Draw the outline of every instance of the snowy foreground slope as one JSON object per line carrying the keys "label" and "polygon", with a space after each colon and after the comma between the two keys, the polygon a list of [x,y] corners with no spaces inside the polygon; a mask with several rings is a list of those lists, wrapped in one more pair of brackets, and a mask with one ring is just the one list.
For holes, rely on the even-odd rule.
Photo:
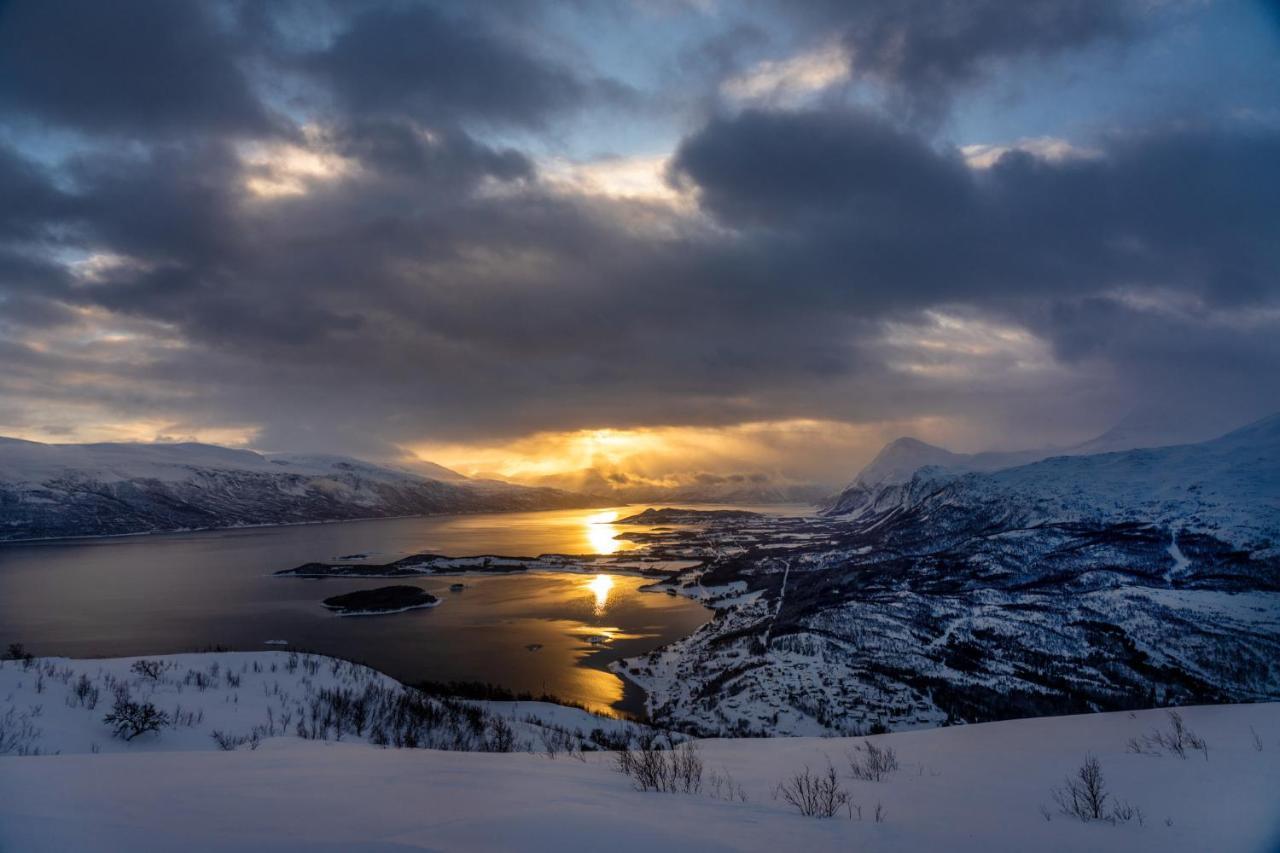
{"label": "snowy foreground slope", "polygon": [[411,468],[377,465],[348,457],[298,454],[264,454],[197,443],[52,445],[0,437],[0,540],[110,535],[251,525],[279,524],[452,512],[554,509],[593,505],[593,500],[553,489],[524,487],[490,480],[474,480],[429,462],[417,462]]}
{"label": "snowy foreground slope", "polygon": [[[1145,711],[1003,722],[861,738],[733,739],[696,741],[706,772],[697,794],[639,792],[607,751],[549,755],[538,724],[521,722],[529,712],[547,714],[564,731],[605,725],[617,733],[627,725],[536,703],[495,703],[482,712],[515,721],[518,753],[380,748],[349,732],[339,741],[277,734],[227,752],[217,749],[210,730],[244,734],[290,708],[303,707],[319,692],[373,685],[395,691],[394,682],[361,667],[306,655],[279,653],[164,656],[158,678],[130,671],[134,660],[6,662],[0,665],[0,715],[23,716],[40,732],[27,746],[63,750],[61,755],[0,756],[0,851],[456,850],[736,850],[999,851],[1032,850],[1270,851],[1280,849],[1280,704],[1184,708],[1183,719],[1209,748],[1183,757],[1129,752],[1128,742],[1169,726],[1166,711]],[[1088,753],[1099,759],[1111,796],[1141,810],[1143,821],[1082,823],[1057,811],[1051,793]],[[101,720],[110,695],[102,692],[95,710],[84,707],[80,675],[92,686],[125,683],[133,696],[194,717],[127,743],[111,738]],[[807,767],[825,770],[829,760],[856,806],[829,820],[804,817],[771,793],[780,780]],[[868,742],[896,750],[899,767],[879,782],[851,779],[848,754]],[[732,779],[733,795],[716,797],[712,776]]]}

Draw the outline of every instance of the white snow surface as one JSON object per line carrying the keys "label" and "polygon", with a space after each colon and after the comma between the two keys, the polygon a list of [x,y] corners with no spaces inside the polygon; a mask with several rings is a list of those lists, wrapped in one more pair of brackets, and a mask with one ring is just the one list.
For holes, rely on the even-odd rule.
{"label": "white snow surface", "polygon": [[[203,713],[203,723],[123,742],[109,738],[101,716],[69,701],[75,679],[47,675],[37,694],[35,676],[50,662],[57,671],[128,680],[133,659],[38,661],[31,669],[10,661],[0,665],[0,715],[39,706],[40,743],[62,755],[0,756],[0,851],[208,851],[609,850],[613,853],[698,850],[1021,851],[1276,851],[1280,839],[1280,704],[1181,708],[1186,724],[1207,741],[1209,757],[1133,754],[1125,743],[1168,725],[1165,711],[1150,711],[1036,719],[889,734],[868,739],[896,751],[901,768],[882,782],[852,780],[846,755],[865,739],[803,738],[696,741],[707,772],[729,776],[747,797],[728,801],[711,796],[709,783],[696,795],[639,792],[615,769],[612,753],[586,753],[583,760],[532,753],[477,753],[376,747],[363,742],[270,737],[256,750],[216,751],[207,728],[242,730],[255,723],[278,692],[302,693],[341,678],[386,678],[340,663],[341,676],[331,676],[327,658],[287,674],[285,652],[165,656],[170,672],[220,670],[224,680],[202,691],[165,684],[155,700]],[[1084,823],[1056,812],[1050,792],[1088,753],[1098,757],[1111,795],[1141,809],[1145,823]],[[863,818],[806,819],[771,794],[777,782],[806,766],[824,770],[830,760]],[[600,721],[583,712],[535,703],[488,703],[518,721],[531,711],[556,717],[562,725],[593,725]],[[228,669],[242,677],[238,689],[225,684]]]}

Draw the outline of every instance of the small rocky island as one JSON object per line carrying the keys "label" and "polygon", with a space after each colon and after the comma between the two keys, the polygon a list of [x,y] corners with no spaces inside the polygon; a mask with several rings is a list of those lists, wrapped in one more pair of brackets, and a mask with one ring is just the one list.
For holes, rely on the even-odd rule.
{"label": "small rocky island", "polygon": [[409,610],[436,606],[440,600],[435,596],[416,586],[404,585],[397,585],[353,592],[328,598],[323,601],[323,606],[343,616],[368,615],[380,615],[403,612]]}

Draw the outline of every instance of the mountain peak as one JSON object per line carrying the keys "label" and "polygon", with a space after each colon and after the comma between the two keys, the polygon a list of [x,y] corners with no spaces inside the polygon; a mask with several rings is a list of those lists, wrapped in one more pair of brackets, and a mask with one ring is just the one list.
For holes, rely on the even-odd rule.
{"label": "mountain peak", "polygon": [[905,482],[920,468],[933,465],[947,467],[954,465],[965,457],[907,435],[896,439],[885,445],[872,461],[859,472],[854,481],[857,486],[874,487]]}

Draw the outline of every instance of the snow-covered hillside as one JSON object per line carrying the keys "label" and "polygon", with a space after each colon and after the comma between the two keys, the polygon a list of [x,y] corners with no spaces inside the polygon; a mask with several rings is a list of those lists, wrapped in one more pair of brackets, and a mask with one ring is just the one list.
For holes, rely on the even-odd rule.
{"label": "snow-covered hillside", "polygon": [[713,524],[700,531],[651,531],[642,541],[668,559],[701,556],[706,562],[665,579],[658,588],[699,598],[715,610],[715,618],[689,637],[615,666],[647,691],[650,714],[673,725],[705,733],[837,734],[1098,710],[1118,710],[1166,704],[1276,700],[1280,690],[1280,415],[1205,443],[1057,458],[985,473],[959,473],[927,466],[894,483],[919,460],[949,460],[935,449],[901,442],[872,471],[841,510],[818,519]]}
{"label": "snow-covered hillside", "polygon": [[0,540],[118,534],[262,524],[271,524],[453,512],[544,509],[592,505],[591,500],[565,492],[470,479],[428,462],[414,463],[413,469],[374,464],[346,457],[305,454],[264,454],[203,444],[122,444],[52,445],[0,437]]}
{"label": "snow-covered hillside", "polygon": [[[0,851],[333,851],[607,849],[614,851],[690,850],[1041,851],[1205,851],[1265,853],[1280,842],[1280,704],[1180,708],[1185,732],[1206,748],[1187,747],[1184,758],[1155,742],[1174,730],[1166,711],[1148,711],[1025,720],[860,738],[732,739],[694,742],[701,765],[694,793],[641,792],[608,750],[566,753],[538,733],[626,725],[539,703],[497,704],[516,731],[511,753],[380,747],[352,731],[351,711],[340,741],[331,723],[324,737],[298,737],[298,724],[314,733],[310,701],[328,692],[319,716],[345,704],[332,698],[334,690],[399,689],[383,677],[349,664],[299,655],[266,653],[165,656],[157,678],[131,671],[134,660],[6,662],[0,665],[0,726],[22,716],[59,755],[0,755]],[[111,737],[102,719],[112,702],[108,680],[180,719],[128,742]],[[825,774],[829,765],[847,801],[828,819],[802,816],[776,788],[807,769]],[[1091,755],[1098,760],[1106,788],[1106,819],[1084,822],[1061,811],[1054,795]],[[894,753],[880,779],[856,778],[853,762],[867,768],[868,744]],[[81,676],[101,692],[95,709],[86,708]],[[551,729],[523,721],[529,713],[557,715]],[[255,744],[239,736],[274,726]],[[227,738],[225,752],[209,734],[214,727]],[[289,731],[281,732],[281,715],[293,708]],[[453,712],[469,731],[466,712]]]}
{"label": "snow-covered hillside", "polygon": [[980,515],[1009,527],[1068,522],[1116,523],[1130,521],[1174,525],[1188,531],[1210,534],[1236,547],[1256,550],[1271,547],[1280,539],[1280,415],[1275,415],[1208,442],[1101,454],[1057,456],[1029,464],[975,472],[962,457],[916,442],[891,444],[838,500],[829,513],[854,517],[909,512],[955,516],[946,523],[963,525],[968,517]]}

